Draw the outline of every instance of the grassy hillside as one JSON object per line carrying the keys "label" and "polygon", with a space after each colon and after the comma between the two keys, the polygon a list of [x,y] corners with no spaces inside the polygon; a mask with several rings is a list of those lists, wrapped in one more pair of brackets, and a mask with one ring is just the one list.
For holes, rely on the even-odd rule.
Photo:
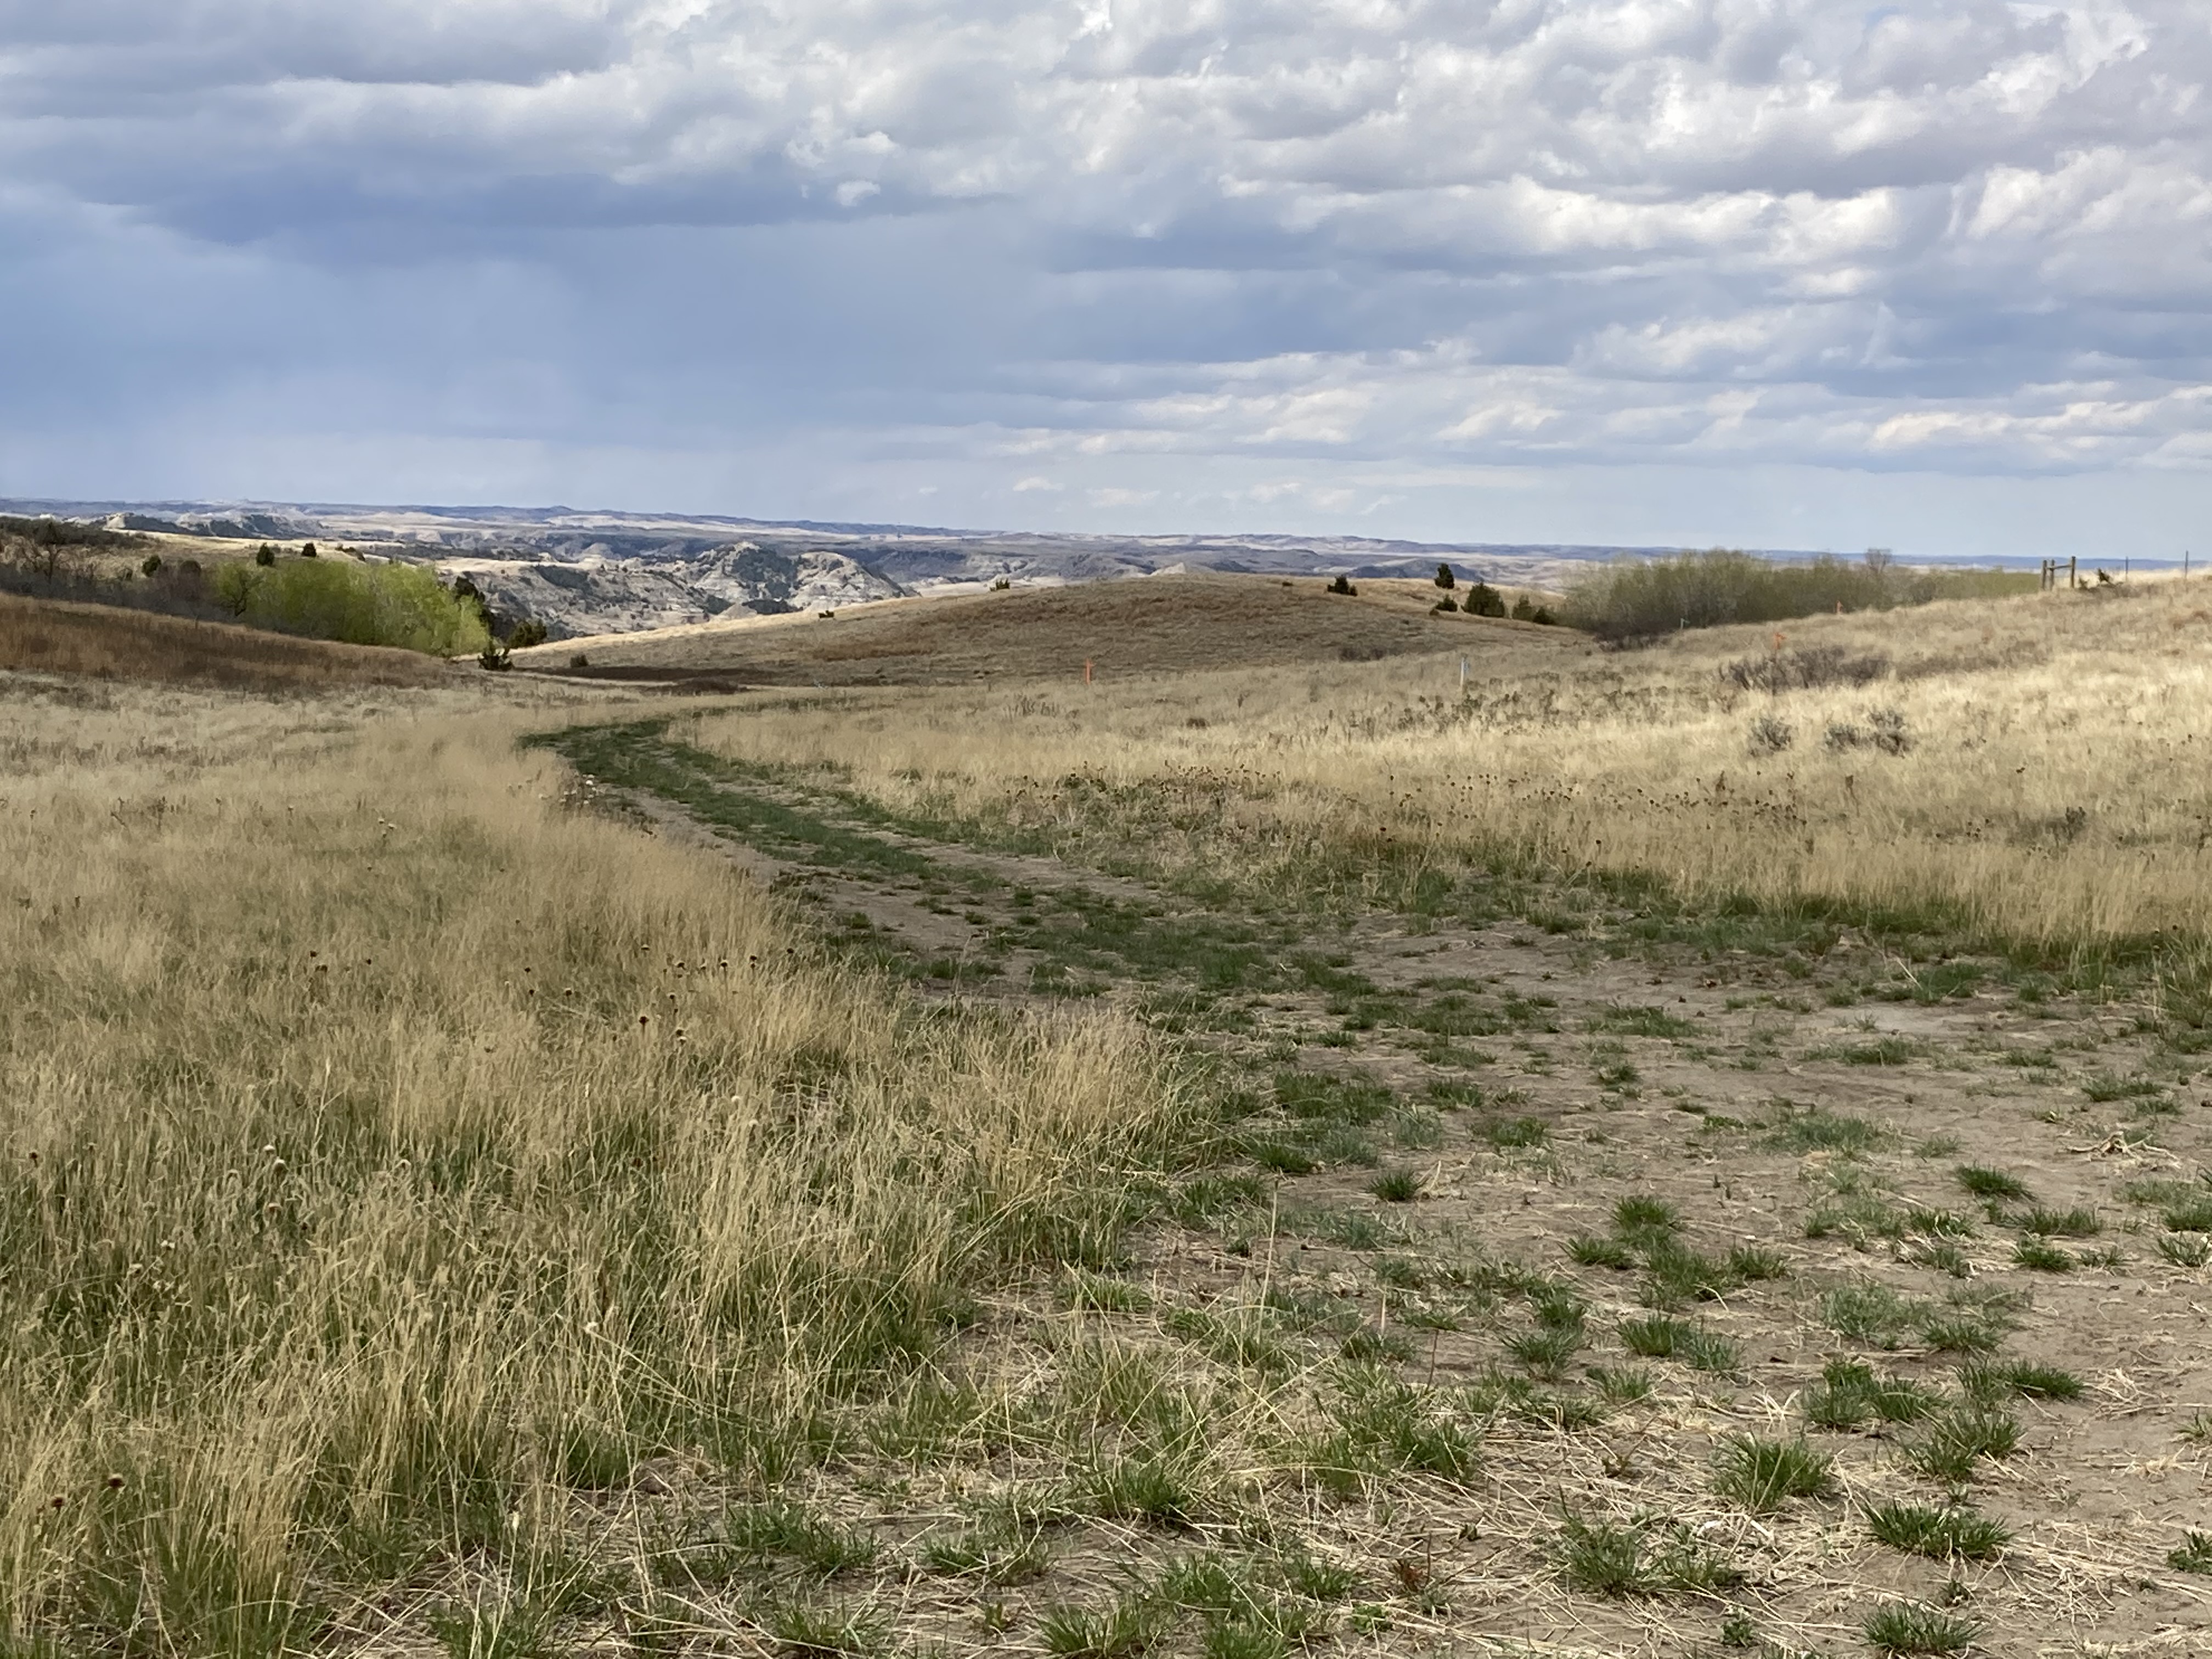
{"label": "grassy hillside", "polygon": [[198,682],[247,688],[318,690],[348,685],[425,685],[437,683],[455,671],[410,652],[298,639],[247,628],[108,606],[0,595],[0,669],[137,680]]}
{"label": "grassy hillside", "polygon": [[836,616],[763,619],[574,641],[515,654],[517,664],[558,669],[580,650],[597,666],[719,675],[751,684],[951,684],[978,678],[1080,678],[1087,659],[1097,679],[1121,680],[1194,670],[1373,659],[1443,650],[1473,652],[1486,662],[1499,653],[1559,657],[1578,648],[1571,635],[1534,626],[1430,612],[1439,593],[1425,583],[1363,584],[1357,597],[1328,594],[1319,578],[1292,582],[1261,577],[1161,576],[1105,583],[880,603]]}

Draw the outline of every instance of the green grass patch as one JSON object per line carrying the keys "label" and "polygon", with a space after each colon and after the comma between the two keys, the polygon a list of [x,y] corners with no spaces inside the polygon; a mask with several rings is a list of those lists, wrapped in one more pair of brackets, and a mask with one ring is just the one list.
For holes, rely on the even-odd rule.
{"label": "green grass patch", "polygon": [[1992,1200],[2023,1200],[2031,1198],[2030,1191],[2024,1182],[2008,1172],[1988,1166],[1960,1165],[1953,1173],[1961,1188],[1974,1196]]}
{"label": "green grass patch", "polygon": [[1553,1548],[1560,1577],[1572,1588],[1585,1594],[1611,1598],[1674,1595],[1708,1596],[1725,1592],[1741,1582],[1743,1574],[1716,1550],[1695,1538],[1686,1527],[1658,1528],[1647,1525],[1585,1521],[1571,1515],[1563,1523]]}
{"label": "green grass patch", "polygon": [[1771,1512],[1791,1498],[1826,1498],[1836,1491],[1832,1457],[1811,1449],[1804,1441],[1774,1441],[1744,1435],[1726,1441],[1715,1457],[1712,1489],[1718,1495],[1758,1515]]}
{"label": "green grass patch", "polygon": [[1905,1502],[1876,1504],[1868,1510],[1869,1530],[1877,1541],[1900,1551],[1937,1559],[1990,1560],[2000,1555],[2012,1537],[2009,1528],[1962,1505],[1937,1509]]}
{"label": "green grass patch", "polygon": [[1920,1602],[1896,1601],[1883,1606],[1869,1617],[1863,1628],[1869,1645],[1885,1659],[1913,1659],[1918,1656],[1947,1656],[1965,1654],[1981,1631],[1978,1622]]}

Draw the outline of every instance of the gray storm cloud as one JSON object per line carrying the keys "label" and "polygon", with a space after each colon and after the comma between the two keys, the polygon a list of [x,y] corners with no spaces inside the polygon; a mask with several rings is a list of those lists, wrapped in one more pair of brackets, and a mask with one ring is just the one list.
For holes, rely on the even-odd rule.
{"label": "gray storm cloud", "polygon": [[[201,0],[192,5],[0,3],[0,205],[11,340],[24,361],[189,367],[204,398],[247,430],[264,398],[316,401],[335,443],[440,430],[493,459],[567,446],[605,454],[817,442],[968,478],[969,500],[1055,498],[1039,477],[1129,492],[1149,466],[1169,501],[1207,458],[1344,473],[1331,488],[1382,502],[1392,469],[1760,465],[1990,477],[2191,471],[2207,464],[2209,12],[2192,4],[1566,3],[1094,0],[1070,5],[720,4],[704,0]],[[145,370],[124,425],[143,464],[175,401]],[[48,452],[19,432],[4,454],[14,485]]]}

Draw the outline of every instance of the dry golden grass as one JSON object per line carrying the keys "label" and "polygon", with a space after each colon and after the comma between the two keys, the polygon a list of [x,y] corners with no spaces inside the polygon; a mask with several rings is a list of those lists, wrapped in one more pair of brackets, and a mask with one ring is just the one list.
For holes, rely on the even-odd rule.
{"label": "dry golden grass", "polygon": [[675,674],[709,674],[761,685],[951,684],[979,679],[1055,678],[1080,684],[1086,659],[1098,680],[1115,682],[1190,671],[1389,658],[1437,650],[1570,657],[1587,647],[1563,630],[1429,611],[1439,594],[1431,585],[1406,582],[1363,583],[1357,597],[1328,594],[1317,577],[1291,582],[1263,577],[1163,575],[1139,580],[879,603],[837,614],[711,623],[641,635],[568,641],[515,654],[517,664],[556,670],[581,648],[595,668],[655,669]]}
{"label": "dry golden grass", "polygon": [[[1950,907],[1954,926],[2025,940],[2061,941],[2212,929],[2211,797],[2200,757],[2212,740],[2212,611],[2196,586],[2169,583],[2113,592],[1942,604],[1912,611],[1683,635],[1646,651],[1601,655],[1560,649],[1540,629],[1499,636],[1509,653],[1477,653],[1463,693],[1458,655],[1122,679],[1103,684],[1005,685],[753,708],[702,720],[697,738],[734,757],[835,768],[863,791],[900,808],[991,817],[1023,830],[1074,832],[1061,781],[1073,772],[1115,789],[1152,786],[1181,805],[1166,832],[1146,835],[1154,857],[1203,863],[1231,842],[1246,867],[1389,851],[1373,878],[1424,862],[1456,869],[1475,856],[1524,856],[1548,871],[1650,874],[1693,897],[1738,891],[1763,901],[1836,901],[1879,908]],[[1724,666],[1826,647],[1887,660],[1874,683],[1767,694],[1730,684]],[[1761,752],[1752,729],[1762,719],[1789,728],[1789,747]],[[1891,717],[1901,720],[1901,753],[1874,741]]]}
{"label": "dry golden grass", "polygon": [[258,690],[317,690],[342,686],[423,686],[437,684],[453,672],[445,663],[406,651],[295,638],[256,629],[108,606],[0,595],[0,670],[86,676],[98,678],[188,682]]}
{"label": "dry golden grass", "polygon": [[264,703],[189,689],[142,692],[0,678],[11,700],[0,814],[0,1646],[257,1654],[421,1631],[431,1591],[485,1545],[514,1550],[567,1490],[628,1482],[637,1460],[665,1447],[705,1448],[733,1480],[797,1455],[838,1389],[933,1342],[940,1321],[994,1265],[1109,1236],[1128,1164],[1161,1139],[1180,1097],[1152,1039],[1110,1012],[986,1021],[919,1018],[897,989],[833,969],[806,949],[763,891],[726,866],[564,806],[560,767],[514,744],[529,719],[459,693]]}

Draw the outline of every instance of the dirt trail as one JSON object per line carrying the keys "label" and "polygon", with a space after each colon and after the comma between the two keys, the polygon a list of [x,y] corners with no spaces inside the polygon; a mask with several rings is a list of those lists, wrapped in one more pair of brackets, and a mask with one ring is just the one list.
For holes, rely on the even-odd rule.
{"label": "dirt trail", "polygon": [[[1982,1626],[1976,1654],[2212,1651],[2212,1577],[2168,1564],[2191,1527],[2212,1527],[2212,1280],[2160,1218],[2203,1183],[2209,1090],[2118,1011],[1985,992],[1930,1001],[1864,1000],[1850,988],[1895,978],[1878,952],[1847,937],[1820,960],[1613,955],[1590,939],[1373,914],[1333,921],[1211,911],[1186,896],[1038,857],[935,842],[808,792],[728,772],[670,794],[633,782],[623,793],[663,833],[701,836],[817,914],[826,938],[939,994],[1025,1002],[1077,993],[1121,999],[1275,1085],[1285,1116],[1245,1142],[1267,1187],[1265,1226],[1248,1216],[1152,1229],[1130,1278],[1158,1307],[1247,1309],[1262,1297],[1327,1308],[1424,1389],[1495,1392],[1501,1370],[1530,1380],[1490,1413],[1476,1487],[1433,1484],[1313,1517],[1316,1533],[1348,1559],[1422,1562],[1370,1639],[1398,1652],[1519,1638],[1573,1652],[1703,1653],[1733,1606],[1772,1653],[1864,1651],[1859,1624],[1887,1598],[1955,1607]],[[2085,1386],[2075,1401],[2013,1390],[2020,1444],[1947,1486],[1913,1463],[1930,1431],[1905,1421],[1810,1433],[1835,1466],[1826,1495],[1752,1515],[1712,1495],[1712,1463],[1732,1433],[1797,1438],[1830,1363],[1846,1358],[1954,1396],[1986,1352],[2063,1368]],[[1728,1595],[1595,1595],[1563,1581],[1558,1539],[1567,1513],[1668,1526],[1735,1559],[1748,1577]],[[1939,1506],[1960,1495],[2012,1534],[1993,1561],[1928,1559],[1876,1543],[1866,1516],[1883,1500]],[[1109,1581],[1113,1547],[1072,1550],[1047,1583],[1003,1596],[1018,1614]],[[1517,1261],[1577,1298],[1580,1311],[1553,1320],[1539,1291],[1474,1291],[1459,1262]],[[1671,1288],[1656,1246],[1620,1218],[1624,1198],[1657,1200],[1692,1265]],[[1650,1395],[1581,1423],[1570,1384],[1643,1366]],[[1722,1360],[1669,1354],[1655,1322],[1712,1342]],[[1299,1105],[1300,1078],[1338,1091],[1326,1113]],[[2018,1184],[1994,1198],[1968,1190],[1978,1169]],[[947,1602],[940,1637],[964,1646],[961,1606]],[[1012,1299],[998,1341],[1037,1309]]]}

